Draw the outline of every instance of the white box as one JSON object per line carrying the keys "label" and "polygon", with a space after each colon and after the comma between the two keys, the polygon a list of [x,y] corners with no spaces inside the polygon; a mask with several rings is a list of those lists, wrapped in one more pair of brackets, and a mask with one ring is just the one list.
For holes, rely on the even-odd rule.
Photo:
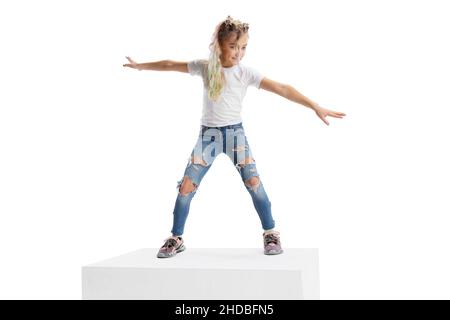
{"label": "white box", "polygon": [[319,299],[319,268],[318,249],[284,248],[284,253],[277,255],[264,255],[261,249],[252,248],[238,249],[234,248],[208,249],[189,248],[171,258],[156,258],[157,248],[146,248],[82,267],[82,299],[106,299],[201,300],[223,299],[229,300],[308,299]]}

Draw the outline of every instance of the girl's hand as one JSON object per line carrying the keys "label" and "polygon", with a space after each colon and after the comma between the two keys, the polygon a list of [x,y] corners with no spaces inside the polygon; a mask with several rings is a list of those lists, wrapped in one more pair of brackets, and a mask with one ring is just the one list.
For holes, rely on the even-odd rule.
{"label": "girl's hand", "polygon": [[334,111],[323,108],[317,105],[318,106],[315,106],[313,110],[314,110],[319,118],[327,125],[329,125],[329,122],[325,119],[327,115],[328,116],[339,118],[343,118],[346,114],[341,112]]}
{"label": "girl's hand", "polygon": [[142,70],[138,67],[138,63],[137,63],[129,57],[127,56],[126,55],[126,59],[131,63],[123,64],[124,67],[128,67],[132,68],[137,69],[140,71]]}

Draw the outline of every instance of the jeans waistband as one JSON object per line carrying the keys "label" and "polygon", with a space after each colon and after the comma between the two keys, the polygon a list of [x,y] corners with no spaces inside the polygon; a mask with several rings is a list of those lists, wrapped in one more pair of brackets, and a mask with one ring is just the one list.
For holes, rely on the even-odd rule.
{"label": "jeans waistband", "polygon": [[231,125],[224,126],[218,127],[213,127],[202,125],[201,126],[202,128],[206,128],[210,129],[208,128],[225,129],[230,129],[241,128],[243,127],[242,122],[239,123]]}

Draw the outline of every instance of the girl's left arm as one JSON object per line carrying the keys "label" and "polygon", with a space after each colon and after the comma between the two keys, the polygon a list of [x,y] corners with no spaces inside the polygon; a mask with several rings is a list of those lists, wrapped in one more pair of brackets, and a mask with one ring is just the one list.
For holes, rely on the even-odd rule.
{"label": "girl's left arm", "polygon": [[289,100],[303,105],[310,108],[315,111],[316,115],[327,125],[330,123],[326,120],[326,116],[329,116],[338,118],[342,118],[347,114],[340,112],[334,111],[323,108],[318,103],[314,102],[299,92],[293,87],[291,85],[280,83],[276,81],[269,79],[265,77],[261,80],[260,88],[277,94]]}

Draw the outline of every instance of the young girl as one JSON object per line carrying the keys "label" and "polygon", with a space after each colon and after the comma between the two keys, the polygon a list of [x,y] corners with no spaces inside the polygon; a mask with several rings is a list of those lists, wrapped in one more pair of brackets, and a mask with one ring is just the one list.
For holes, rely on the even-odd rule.
{"label": "young girl", "polygon": [[172,257],[186,248],[182,236],[191,201],[203,178],[218,155],[224,152],[234,164],[252,198],[254,206],[259,216],[263,230],[264,254],[273,255],[282,253],[280,234],[275,228],[275,222],[272,216],[271,205],[260,178],[243,126],[241,116],[242,102],[248,86],[254,86],[277,94],[285,98],[311,108],[322,121],[329,126],[326,116],[341,118],[346,114],[323,108],[298,92],[292,86],[269,79],[255,69],[242,64],[249,38],[248,33],[249,25],[229,17],[218,24],[212,37],[209,60],[198,59],[187,62],[179,62],[168,60],[144,63],[137,63],[127,56],[129,63],[122,66],[142,70],[175,71],[188,73],[202,77],[204,86],[203,95],[203,109],[198,139],[192,151],[182,179],[178,183],[178,193],[173,213],[172,235],[165,240],[157,255],[160,258]]}

